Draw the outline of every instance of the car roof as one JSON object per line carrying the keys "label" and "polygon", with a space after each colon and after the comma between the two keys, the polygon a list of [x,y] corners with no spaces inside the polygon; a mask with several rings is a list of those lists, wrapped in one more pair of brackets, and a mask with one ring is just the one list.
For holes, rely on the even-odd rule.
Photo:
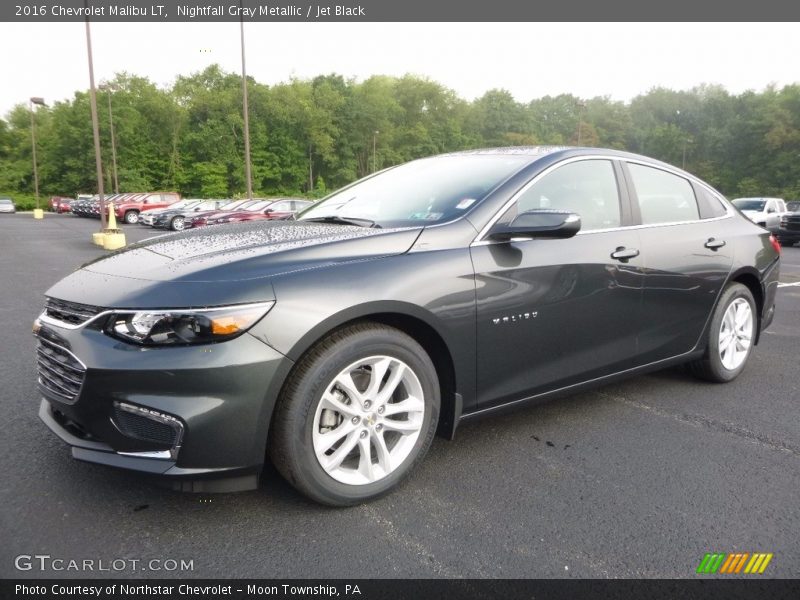
{"label": "car roof", "polygon": [[612,158],[632,160],[658,167],[662,167],[684,175],[689,178],[699,181],[698,177],[674,165],[643,155],[609,148],[565,146],[513,146],[509,147],[483,148],[440,154],[436,156],[467,156],[471,155],[526,156],[530,157],[529,165],[546,157],[565,158],[600,155]]}

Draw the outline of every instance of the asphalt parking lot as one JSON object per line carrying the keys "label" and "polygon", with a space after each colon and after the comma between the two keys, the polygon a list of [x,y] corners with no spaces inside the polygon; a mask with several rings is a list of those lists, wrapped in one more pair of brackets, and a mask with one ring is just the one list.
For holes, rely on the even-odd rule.
{"label": "asphalt parking lot", "polygon": [[[35,370],[35,342],[29,331],[48,287],[82,263],[104,253],[89,242],[99,222],[49,213],[42,222],[22,214],[0,216],[0,325],[2,329],[0,408],[3,429],[0,457],[0,577],[109,577],[115,572],[17,571],[13,559],[20,554],[45,554],[64,559],[193,560],[193,570],[186,572],[121,572],[119,576],[264,577],[360,578],[365,577],[584,577],[691,577],[706,552],[769,552],[775,555],[763,577],[800,578],[800,285],[779,288],[777,316],[739,379],[724,386],[701,383],[677,368],[461,426],[454,442],[437,439],[420,470],[396,492],[372,504],[346,509],[322,508],[304,499],[269,468],[256,492],[199,496],[169,491],[131,474],[73,460],[67,447],[39,422]],[[800,281],[800,247],[784,249],[781,281],[788,284]],[[150,236],[153,231],[137,225],[124,227],[129,243]]]}

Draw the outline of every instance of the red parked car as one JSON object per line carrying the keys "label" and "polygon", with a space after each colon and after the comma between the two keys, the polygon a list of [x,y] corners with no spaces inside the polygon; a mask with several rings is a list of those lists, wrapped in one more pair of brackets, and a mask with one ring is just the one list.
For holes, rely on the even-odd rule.
{"label": "red parked car", "polygon": [[152,192],[146,193],[133,194],[129,197],[114,202],[115,213],[117,218],[128,224],[137,224],[139,217],[139,213],[144,210],[166,207],[180,200],[182,196],[175,192]]}
{"label": "red parked car", "polygon": [[257,201],[238,210],[226,211],[216,215],[212,215],[207,218],[205,224],[209,225],[267,219],[272,220],[286,219],[297,212],[310,206],[312,202],[303,199],[287,198],[280,198]]}
{"label": "red parked car", "polygon": [[70,212],[70,204],[74,199],[68,197],[54,196],[49,199],[49,206],[51,211],[58,213]]}
{"label": "red parked car", "polygon": [[195,214],[191,219],[191,221],[187,220],[186,227],[201,227],[209,224],[209,219],[216,219],[218,215],[225,215],[230,213],[242,211],[247,207],[260,202],[265,199],[243,199],[228,204],[223,208],[216,210],[206,211]]}

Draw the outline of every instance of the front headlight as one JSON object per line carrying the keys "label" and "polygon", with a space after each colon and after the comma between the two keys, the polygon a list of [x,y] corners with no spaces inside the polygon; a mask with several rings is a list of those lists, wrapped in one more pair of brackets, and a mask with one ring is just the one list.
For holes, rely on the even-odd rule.
{"label": "front headlight", "polygon": [[204,309],[177,309],[130,311],[115,311],[109,318],[104,329],[105,333],[124,341],[146,346],[181,345],[214,343],[228,340],[242,334],[258,322],[275,304],[271,302]]}

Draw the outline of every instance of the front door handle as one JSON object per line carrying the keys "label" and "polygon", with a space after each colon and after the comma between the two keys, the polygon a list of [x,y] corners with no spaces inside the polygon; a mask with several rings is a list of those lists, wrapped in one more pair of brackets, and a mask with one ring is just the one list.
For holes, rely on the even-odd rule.
{"label": "front door handle", "polygon": [[705,248],[711,249],[715,250],[722,247],[726,245],[726,242],[723,240],[718,240],[714,238],[709,238],[707,242],[704,244]]}
{"label": "front door handle", "polygon": [[624,262],[639,255],[639,250],[632,248],[619,247],[610,255],[612,259],[619,260]]}

